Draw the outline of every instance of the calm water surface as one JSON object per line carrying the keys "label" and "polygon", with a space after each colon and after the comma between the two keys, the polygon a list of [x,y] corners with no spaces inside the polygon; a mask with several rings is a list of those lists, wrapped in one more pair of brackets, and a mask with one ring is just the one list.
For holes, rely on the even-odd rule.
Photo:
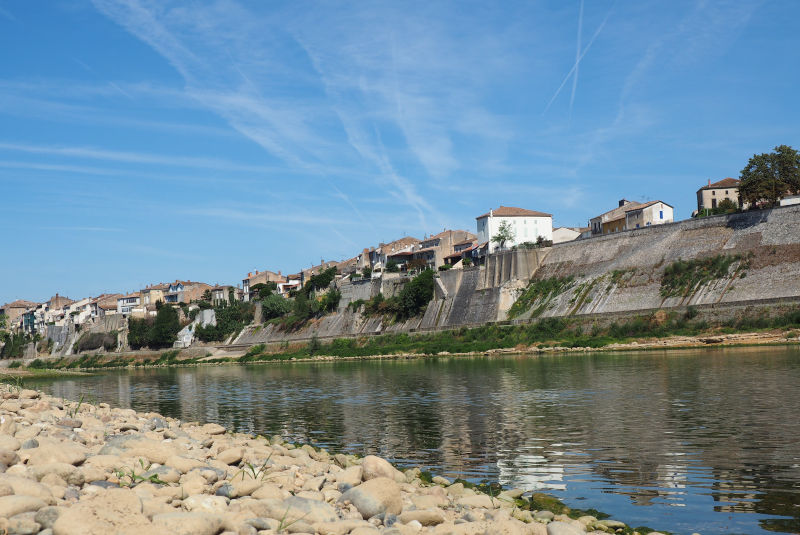
{"label": "calm water surface", "polygon": [[447,477],[498,480],[505,485],[553,493],[575,507],[600,509],[632,525],[647,525],[683,534],[800,532],[800,348],[747,348],[724,350],[586,354],[559,356],[281,364],[125,371],[38,385],[56,396],[78,399],[83,392],[116,406],[156,412],[186,420],[216,422],[237,430],[267,435],[280,434],[290,440],[324,446],[333,451],[380,454],[401,465],[420,466]]}

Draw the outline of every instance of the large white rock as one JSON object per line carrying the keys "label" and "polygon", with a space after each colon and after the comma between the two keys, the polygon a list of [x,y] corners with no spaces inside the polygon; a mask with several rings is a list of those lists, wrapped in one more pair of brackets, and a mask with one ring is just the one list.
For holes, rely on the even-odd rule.
{"label": "large white rock", "polygon": [[388,513],[396,515],[402,513],[403,505],[401,490],[398,484],[392,479],[385,477],[379,477],[365,482],[347,491],[339,498],[339,502],[349,501],[355,506],[364,519],[368,519],[379,514]]}

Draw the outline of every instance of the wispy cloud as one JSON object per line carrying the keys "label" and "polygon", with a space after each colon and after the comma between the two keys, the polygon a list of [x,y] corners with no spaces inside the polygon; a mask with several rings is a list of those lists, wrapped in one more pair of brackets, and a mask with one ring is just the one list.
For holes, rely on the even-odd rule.
{"label": "wispy cloud", "polygon": [[[486,80],[467,65],[479,55],[484,76],[492,76],[493,62],[508,62],[508,49],[501,55],[485,36],[469,41],[454,39],[442,13],[412,15],[402,9],[405,20],[399,19],[396,7],[353,5],[344,10],[323,8],[311,11],[290,5],[271,16],[261,13],[257,16],[235,1],[187,9],[170,4],[133,0],[94,0],[97,8],[161,54],[186,81],[185,94],[227,121],[230,126],[288,164],[318,176],[330,176],[331,165],[345,165],[376,177],[373,185],[385,189],[416,214],[420,227],[440,217],[420,191],[420,169],[432,181],[450,180],[466,163],[481,167],[483,160],[476,156],[473,162],[464,162],[455,154],[455,139],[469,138],[485,152],[493,147],[493,158],[504,158],[510,127],[481,104],[481,86]],[[272,52],[300,46],[308,56],[310,66],[291,54],[292,62]],[[349,208],[364,212],[356,197],[335,193]],[[344,151],[334,134],[337,120],[352,151]],[[464,45],[468,44],[472,60],[465,59]],[[288,79],[303,84],[299,90],[292,86]],[[407,161],[410,153],[417,162]]]}
{"label": "wispy cloud", "polygon": [[112,227],[77,226],[45,226],[40,229],[48,231],[71,232],[98,232],[102,233],[113,232],[124,232],[124,229],[120,228]]}
{"label": "wispy cloud", "polygon": [[322,227],[347,225],[347,219],[321,216],[306,212],[302,213],[295,210],[279,211],[266,211],[261,207],[221,207],[207,206],[182,209],[178,209],[176,213],[206,218],[230,220],[245,224],[247,226],[274,228],[276,223],[289,224],[299,224]]}
{"label": "wispy cloud", "polygon": [[7,19],[13,22],[17,22],[18,23],[19,21],[10,11],[1,6],[0,7],[0,17],[6,18]]}
{"label": "wispy cloud", "polygon": [[15,143],[0,142],[0,150],[68,157],[139,164],[218,169],[231,171],[260,172],[268,171],[270,167],[239,164],[225,160],[212,158],[156,155],[156,154],[109,150],[91,147],[46,146]]}

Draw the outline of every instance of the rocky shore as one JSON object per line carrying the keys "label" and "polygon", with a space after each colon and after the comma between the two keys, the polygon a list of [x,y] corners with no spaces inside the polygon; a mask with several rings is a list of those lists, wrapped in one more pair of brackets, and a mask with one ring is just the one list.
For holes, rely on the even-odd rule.
{"label": "rocky shore", "polygon": [[63,400],[34,391],[0,384],[0,534],[76,535],[141,534],[243,535],[293,533],[329,535],[488,534],[581,535],[585,533],[637,533],[620,522],[541,509],[520,489],[486,493],[439,477],[430,478],[416,468],[401,472],[385,460],[374,456],[361,458],[285,443],[279,437],[267,438],[229,432],[221,425],[184,422],[156,414]]}

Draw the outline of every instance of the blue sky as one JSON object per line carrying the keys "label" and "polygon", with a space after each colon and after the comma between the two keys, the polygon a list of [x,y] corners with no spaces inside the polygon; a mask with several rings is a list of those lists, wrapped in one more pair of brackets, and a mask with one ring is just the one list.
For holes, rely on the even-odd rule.
{"label": "blue sky", "polygon": [[800,2],[598,0],[503,2],[283,2],[126,0],[60,1],[0,0],[0,225],[2,240],[0,303],[18,298],[43,300],[57,292],[73,297],[137,289],[148,283],[178,279],[235,284],[254,268],[292,272],[321,260],[351,258],[364,247],[410,234],[419,238],[449,228],[475,229],[475,217],[501,204],[551,212],[556,226],[586,225],[587,218],[616,206],[617,199],[662,200],[674,205],[678,219],[690,216],[697,190],[704,182],[737,175],[749,157],[783,143],[800,147],[797,89],[800,78]]}

